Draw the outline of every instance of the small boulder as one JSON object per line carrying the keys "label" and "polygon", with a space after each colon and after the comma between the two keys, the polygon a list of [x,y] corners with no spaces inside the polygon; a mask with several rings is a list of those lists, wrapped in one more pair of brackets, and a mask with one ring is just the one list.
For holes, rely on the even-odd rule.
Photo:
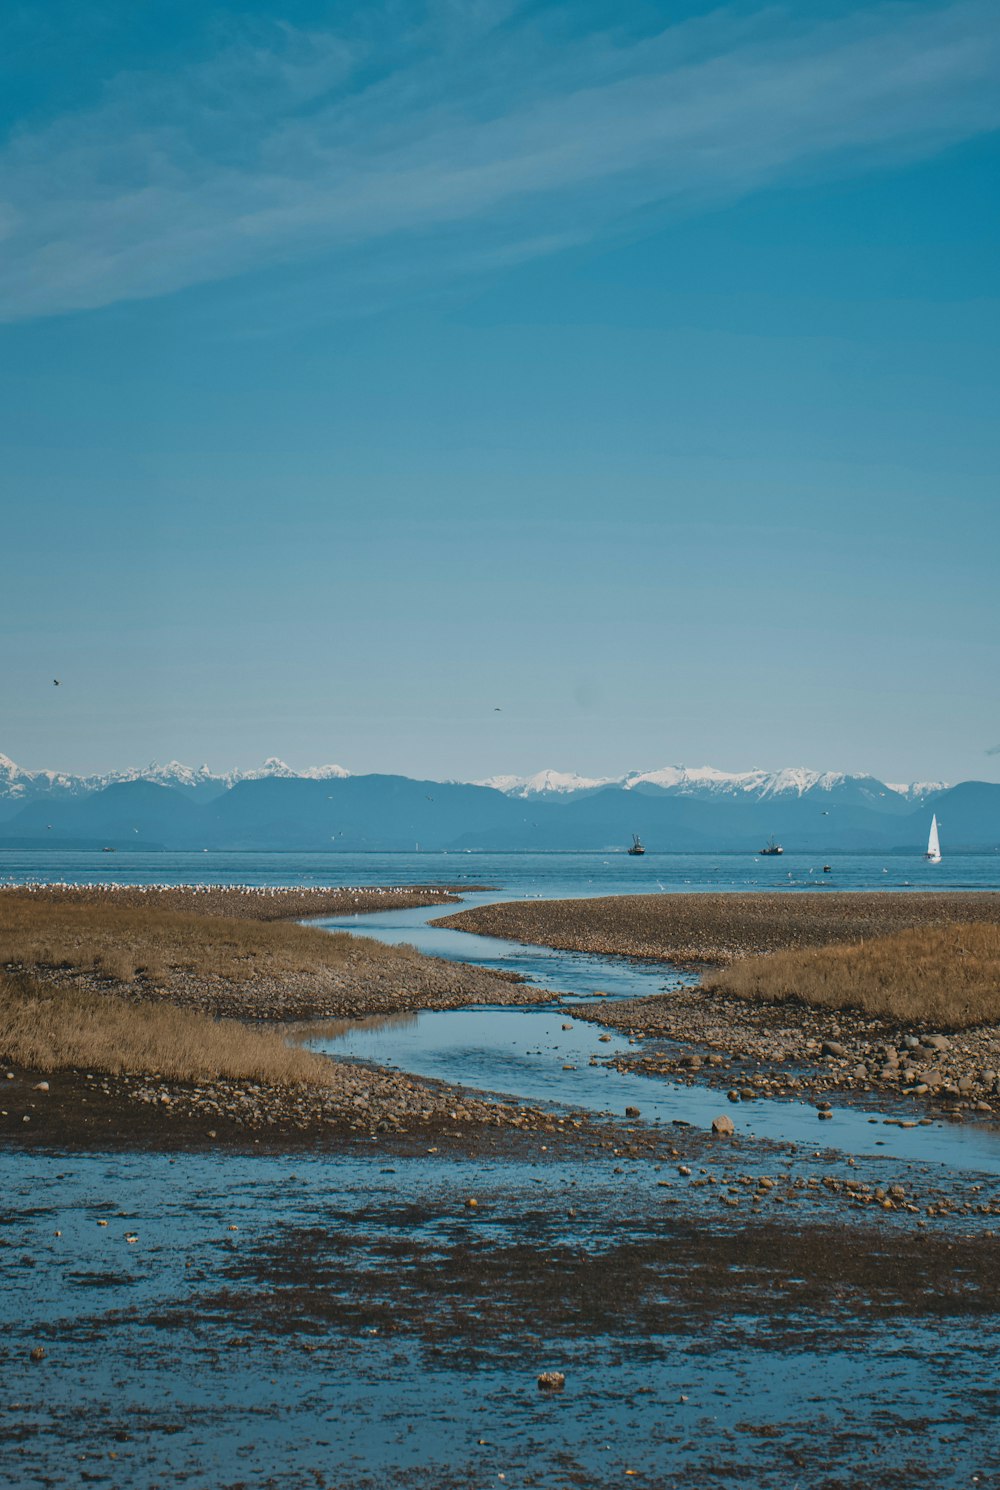
{"label": "small boulder", "polygon": [[631,1106],[626,1106],[625,1111],[625,1118],[637,1118],[641,1117],[641,1111],[637,1107]]}
{"label": "small boulder", "polygon": [[47,1092],[50,1090],[49,1083],[43,1080],[33,1085],[32,1090],[40,1092]]}
{"label": "small boulder", "polygon": [[714,1134],[724,1136],[730,1136],[734,1134],[735,1130],[735,1126],[732,1119],[727,1115],[722,1114],[713,1119],[711,1127]]}
{"label": "small boulder", "polygon": [[543,1371],[537,1378],[537,1385],[540,1390],[547,1392],[560,1392],[564,1389],[565,1383],[564,1373],[557,1371]]}
{"label": "small boulder", "polygon": [[821,1055],[836,1058],[845,1058],[848,1053],[846,1047],[839,1042],[832,1040],[827,1040],[822,1042],[821,1047]]}

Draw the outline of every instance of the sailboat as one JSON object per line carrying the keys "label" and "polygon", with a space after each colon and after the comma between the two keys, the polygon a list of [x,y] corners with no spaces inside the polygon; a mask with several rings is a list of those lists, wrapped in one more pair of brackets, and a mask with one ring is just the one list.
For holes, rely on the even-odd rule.
{"label": "sailboat", "polygon": [[937,819],[933,813],[930,829],[927,850],[924,856],[929,863],[941,863],[941,856]]}

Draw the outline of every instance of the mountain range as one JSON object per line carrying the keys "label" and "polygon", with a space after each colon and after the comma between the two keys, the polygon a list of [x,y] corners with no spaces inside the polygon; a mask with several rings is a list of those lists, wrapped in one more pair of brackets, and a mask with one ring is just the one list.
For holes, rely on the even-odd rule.
{"label": "mountain range", "polygon": [[944,850],[1000,850],[1000,785],[986,782],[887,784],[870,775],[790,769],[729,773],[710,768],[669,767],[605,780],[546,770],[530,777],[500,776],[478,783],[423,781],[392,775],[353,775],[335,764],[297,772],[275,757],[258,769],[218,775],[175,762],[93,776],[26,770],[0,755],[0,855],[4,848],[338,851],[485,850],[621,850],[637,832],[651,851],[755,851],[772,835],[790,852],[922,850],[933,810],[939,818]]}

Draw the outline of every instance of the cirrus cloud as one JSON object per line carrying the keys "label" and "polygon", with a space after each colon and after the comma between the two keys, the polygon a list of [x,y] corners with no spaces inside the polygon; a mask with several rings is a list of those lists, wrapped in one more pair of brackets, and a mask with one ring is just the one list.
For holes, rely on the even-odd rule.
{"label": "cirrus cloud", "polygon": [[182,71],[120,75],[94,108],[12,134],[0,153],[0,319],[14,320],[96,308],[321,256],[356,274],[359,250],[396,254],[402,277],[412,246],[436,233],[449,234],[448,271],[541,253],[603,234],[631,212],[655,204],[687,211],[832,168],[857,171],[928,154],[1000,126],[1000,14],[993,4],[966,0],[950,5],[885,4],[817,22],[783,10],[721,11],[652,33],[571,33],[561,7],[523,13],[510,4],[442,8],[401,32],[397,10],[375,8],[355,34],[304,32],[284,25],[229,44],[210,59]]}

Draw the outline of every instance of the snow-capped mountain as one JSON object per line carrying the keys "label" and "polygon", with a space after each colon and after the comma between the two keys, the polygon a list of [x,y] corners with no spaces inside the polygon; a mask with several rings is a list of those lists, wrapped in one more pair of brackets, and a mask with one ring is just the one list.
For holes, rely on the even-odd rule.
{"label": "snow-capped mountain", "polygon": [[47,770],[30,771],[20,767],[6,755],[0,754],[0,797],[21,801],[27,801],[42,795],[75,795],[81,779],[70,774]]}
{"label": "snow-capped mountain", "polygon": [[341,779],[348,778],[352,774],[341,766],[334,764],[296,770],[277,757],[268,757],[261,767],[243,771],[232,771],[225,779],[228,784],[234,784],[238,781],[271,778],[320,780]]}
{"label": "snow-capped mountain", "polygon": [[[943,782],[885,783],[863,773],[824,772],[805,768],[728,772],[712,767],[669,766],[647,771],[632,771],[617,777],[593,777],[548,768],[528,776],[503,774],[470,784],[490,788],[511,798],[569,801],[612,788],[646,797],[671,797],[748,803],[813,798],[889,810],[908,804],[919,806],[929,797],[948,788]],[[352,774],[336,763],[298,770],[276,757],[269,757],[260,767],[216,773],[206,765],[194,768],[174,760],[89,775],[22,768],[5,755],[0,755],[0,815],[8,817],[16,808],[41,799],[52,801],[85,797],[116,784],[146,781],[173,788],[201,803],[219,796],[240,782],[270,779],[343,780]]]}
{"label": "snow-capped mountain", "polygon": [[890,790],[910,801],[920,802],[930,796],[949,789],[949,784],[941,781],[933,782],[928,781],[908,784],[886,783]]}
{"label": "snow-capped mountain", "polygon": [[615,778],[593,778],[547,769],[530,776],[499,775],[479,783],[515,797],[576,794],[610,786],[629,791],[652,792],[677,796],[762,801],[775,798],[799,798],[811,794],[848,795],[876,805],[896,794],[910,801],[920,801],[934,792],[946,789],[944,783],[916,783],[910,786],[890,785],[864,773],[823,772],[806,768],[788,767],[775,771],[757,769],[741,772],[726,772],[710,766],[697,767],[669,766],[649,771],[634,771]]}
{"label": "snow-capped mountain", "polygon": [[559,772],[554,770],[543,770],[530,777],[521,777],[513,775],[500,775],[472,784],[491,788],[510,796],[525,798],[542,794],[566,794],[593,790],[609,784],[620,784],[620,779],[610,778],[587,778],[574,773]]}
{"label": "snow-capped mountain", "polygon": [[123,768],[100,774],[83,775],[47,770],[31,770],[19,766],[7,756],[0,754],[0,801],[24,804],[40,798],[64,799],[87,796],[114,784],[138,781],[149,781],[189,793],[203,800],[219,795],[240,781],[273,778],[299,778],[317,780],[345,778],[351,775],[344,767],[332,764],[297,771],[276,757],[269,757],[260,767],[214,774],[207,764],[193,768],[175,760],[162,764],[154,761],[144,767]]}

